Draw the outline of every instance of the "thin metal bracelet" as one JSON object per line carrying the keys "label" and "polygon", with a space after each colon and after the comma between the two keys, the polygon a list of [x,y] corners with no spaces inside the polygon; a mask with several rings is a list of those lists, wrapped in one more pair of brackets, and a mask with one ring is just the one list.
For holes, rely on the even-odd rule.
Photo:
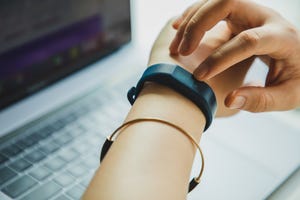
{"label": "thin metal bracelet", "polygon": [[127,122],[126,122],[120,126],[108,137],[103,146],[101,151],[100,162],[101,162],[110,148],[117,136],[116,136],[121,130],[126,128],[131,125],[142,122],[155,122],[164,124],[172,127],[179,131],[183,134],[195,145],[198,150],[200,154],[202,163],[199,175],[191,180],[189,186],[189,192],[193,190],[200,182],[201,177],[203,173],[204,167],[204,157],[201,149],[199,145],[196,141],[190,134],[180,127],[170,122],[161,119],[155,118],[137,118],[139,119],[134,119]]}

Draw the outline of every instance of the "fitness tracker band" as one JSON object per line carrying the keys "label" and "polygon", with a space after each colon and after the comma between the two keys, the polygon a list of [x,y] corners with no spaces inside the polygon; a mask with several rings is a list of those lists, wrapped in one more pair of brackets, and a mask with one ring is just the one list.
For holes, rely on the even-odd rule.
{"label": "fitness tracker band", "polygon": [[133,87],[128,91],[127,96],[130,103],[133,104],[141,91],[145,82],[155,82],[166,86],[172,89],[181,94],[190,100],[197,105],[204,115],[206,119],[206,123],[204,131],[208,129],[211,124],[216,111],[217,104],[215,95],[212,89],[204,82],[196,80],[193,75],[181,67],[173,64],[155,64],[146,69],[138,83],[136,87]]}

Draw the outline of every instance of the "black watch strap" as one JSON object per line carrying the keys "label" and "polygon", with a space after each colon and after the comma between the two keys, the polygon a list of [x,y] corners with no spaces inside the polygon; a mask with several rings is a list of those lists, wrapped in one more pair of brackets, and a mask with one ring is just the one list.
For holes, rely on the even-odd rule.
{"label": "black watch strap", "polygon": [[166,86],[176,91],[192,101],[192,102],[196,104],[203,113],[206,119],[206,123],[204,131],[208,129],[211,124],[216,111],[217,104],[215,95],[212,89],[204,82],[196,80],[193,75],[181,67],[176,65],[170,64],[155,64],[146,69],[138,83],[136,87],[132,87],[128,92],[127,96],[130,103],[133,104],[141,91],[145,82],[155,82]]}

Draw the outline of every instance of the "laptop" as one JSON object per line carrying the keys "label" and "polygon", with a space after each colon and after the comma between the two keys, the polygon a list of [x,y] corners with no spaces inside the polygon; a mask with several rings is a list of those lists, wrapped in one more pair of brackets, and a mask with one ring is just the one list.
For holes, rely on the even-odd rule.
{"label": "laptop", "polygon": [[[134,66],[141,66],[138,54],[132,40],[130,0],[50,0],[42,1],[34,0],[20,1],[13,0],[0,2],[1,29],[0,36],[0,166],[0,200],[13,199],[54,199],[59,200],[80,199],[99,164],[99,158],[100,148],[105,138],[117,124],[121,123],[130,106],[126,99],[126,91],[135,81],[137,71]],[[129,57],[135,54],[135,60]]]}

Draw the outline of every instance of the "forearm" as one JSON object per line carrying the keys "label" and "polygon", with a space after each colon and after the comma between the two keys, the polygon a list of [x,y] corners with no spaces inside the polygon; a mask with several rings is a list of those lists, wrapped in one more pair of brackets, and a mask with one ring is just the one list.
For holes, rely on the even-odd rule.
{"label": "forearm", "polygon": [[[122,132],[113,145],[94,177],[83,198],[84,199],[126,200],[139,199],[185,199],[188,187],[188,180],[195,152],[195,148],[189,139],[181,133],[173,128],[165,125],[153,122],[145,122],[128,127]],[[159,85],[151,83],[146,86],[133,106],[126,119],[127,121],[133,119],[144,117],[151,117],[160,118],[175,124],[192,134],[195,139],[199,140],[205,124],[205,118],[197,106],[187,99],[169,88]]]}

